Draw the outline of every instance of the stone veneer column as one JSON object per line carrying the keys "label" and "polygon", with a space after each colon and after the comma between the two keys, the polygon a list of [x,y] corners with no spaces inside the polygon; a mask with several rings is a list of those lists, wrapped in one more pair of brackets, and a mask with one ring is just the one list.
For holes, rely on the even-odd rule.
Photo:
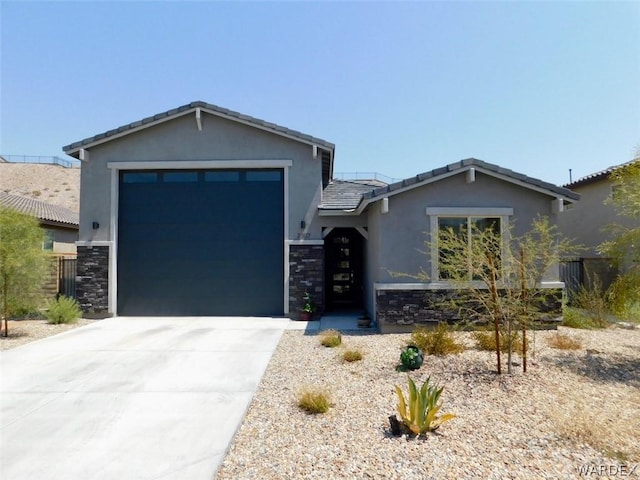
{"label": "stone veneer column", "polygon": [[109,268],[109,246],[77,246],[77,259],[76,292],[77,300],[83,312],[89,316],[108,316],[108,292],[109,280],[108,276]]}
{"label": "stone veneer column", "polygon": [[321,314],[324,310],[324,246],[311,244],[291,244],[289,251],[289,316],[293,319],[299,319],[301,310],[304,303],[303,299],[305,291],[310,294],[312,301],[316,308],[315,315]]}

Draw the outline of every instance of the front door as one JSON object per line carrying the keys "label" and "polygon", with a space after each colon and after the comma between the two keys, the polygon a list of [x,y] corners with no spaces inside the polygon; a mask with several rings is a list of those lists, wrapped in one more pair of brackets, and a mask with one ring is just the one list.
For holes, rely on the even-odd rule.
{"label": "front door", "polygon": [[325,262],[327,302],[327,310],[363,308],[363,259],[364,255],[363,238],[359,232],[352,228],[336,228],[330,232],[325,239]]}

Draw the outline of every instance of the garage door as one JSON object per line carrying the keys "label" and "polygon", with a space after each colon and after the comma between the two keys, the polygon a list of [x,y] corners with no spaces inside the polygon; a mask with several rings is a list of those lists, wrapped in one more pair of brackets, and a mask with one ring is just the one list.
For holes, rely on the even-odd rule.
{"label": "garage door", "polygon": [[266,316],[283,314],[284,196],[283,170],[268,170],[126,171],[120,173],[118,247],[118,314],[123,315],[246,315]]}

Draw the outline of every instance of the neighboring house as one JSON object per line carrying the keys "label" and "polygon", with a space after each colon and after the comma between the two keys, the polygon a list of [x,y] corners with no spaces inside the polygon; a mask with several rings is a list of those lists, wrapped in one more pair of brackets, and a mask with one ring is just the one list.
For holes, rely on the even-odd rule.
{"label": "neighboring house", "polygon": [[0,191],[0,205],[37,218],[45,234],[43,249],[57,255],[76,255],[76,243],[78,239],[79,215],[67,208],[33,199],[6,193]]}
{"label": "neighboring house", "polygon": [[[485,218],[505,232],[510,223],[518,234],[529,229],[532,219],[540,214],[549,216],[554,224],[566,204],[573,203],[580,197],[571,191],[472,158],[389,185],[376,181],[332,181],[335,145],[324,140],[202,102],[195,102],[63,147],[65,153],[81,160],[80,240],[78,244],[78,299],[86,313],[97,315],[227,315],[288,316],[298,318],[305,292],[309,293],[320,311],[350,309],[367,310],[385,332],[439,318],[425,293],[436,295],[451,287],[438,279],[437,264],[418,251],[424,249],[425,233],[435,232],[441,222]],[[393,278],[390,272],[417,272],[421,265],[432,274],[433,282],[417,284],[409,279]],[[545,281],[545,287],[561,291],[556,268]]]}
{"label": "neighboring house", "polygon": [[73,269],[76,253],[76,241],[78,240],[79,214],[64,207],[25,197],[10,194],[0,191],[0,205],[37,218],[41,227],[44,231],[43,249],[51,254],[52,258],[51,268],[44,286],[44,293],[48,298],[60,293],[74,297],[75,273]]}
{"label": "neighboring house", "polygon": [[579,203],[575,204],[560,217],[558,225],[563,235],[573,240],[584,247],[575,263],[579,264],[575,274],[578,278],[574,280],[578,284],[583,283],[590,285],[593,278],[598,278],[605,290],[615,278],[618,272],[611,259],[602,256],[598,250],[599,245],[606,241],[611,239],[611,234],[607,227],[613,224],[617,224],[629,227],[639,227],[639,220],[619,215],[614,205],[607,202],[615,188],[615,183],[611,178],[611,174],[616,170],[624,166],[640,161],[636,159],[619,165],[612,166],[604,170],[588,175],[564,186],[580,194],[581,198]]}

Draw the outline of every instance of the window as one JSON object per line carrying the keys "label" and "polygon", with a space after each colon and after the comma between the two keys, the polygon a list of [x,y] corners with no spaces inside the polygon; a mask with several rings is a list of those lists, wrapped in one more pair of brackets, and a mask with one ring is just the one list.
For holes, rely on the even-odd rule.
{"label": "window", "polygon": [[205,172],[205,182],[239,182],[240,178],[240,171],[220,170],[218,171],[209,171]]}
{"label": "window", "polygon": [[163,176],[164,183],[191,183],[198,182],[198,171],[182,171],[180,172],[165,172]]}
{"label": "window", "polygon": [[278,170],[259,170],[255,171],[246,171],[246,180],[249,182],[279,182],[281,179],[281,172]]}
{"label": "window", "polygon": [[154,172],[128,172],[122,174],[123,182],[126,183],[156,183],[158,180],[158,174]]}
{"label": "window", "polygon": [[43,250],[48,251],[53,251],[53,250],[55,235],[54,231],[50,230],[44,230],[43,246]]}
{"label": "window", "polygon": [[[483,247],[494,251],[492,257],[496,262],[499,271],[503,258],[502,248],[505,234],[508,230],[508,217],[514,214],[512,208],[437,208],[427,208],[427,214],[430,218],[430,224],[433,241],[431,245],[431,278],[435,280],[446,280],[455,275],[446,265],[455,265],[448,259],[459,259],[463,255],[462,248],[467,249],[469,253],[474,246],[478,248],[480,240],[486,241],[497,236],[497,242],[488,244]],[[439,241],[445,231],[451,232],[455,238],[462,240],[453,246],[449,245],[445,248]],[[468,274],[468,280],[480,280],[482,271],[472,276]],[[483,232],[490,232],[496,235],[483,235]],[[471,272],[470,264],[466,271]],[[459,266],[456,272],[460,272]]]}

